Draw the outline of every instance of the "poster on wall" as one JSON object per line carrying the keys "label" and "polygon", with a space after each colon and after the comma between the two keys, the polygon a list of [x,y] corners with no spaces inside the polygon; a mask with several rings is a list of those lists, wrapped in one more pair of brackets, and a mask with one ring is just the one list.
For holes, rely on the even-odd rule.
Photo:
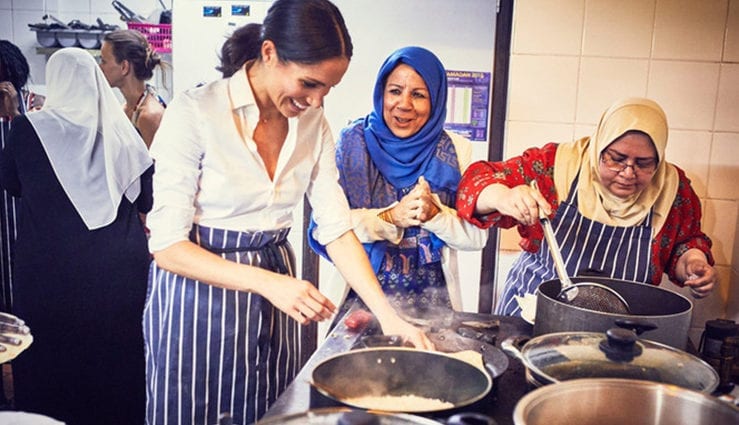
{"label": "poster on wall", "polygon": [[463,135],[472,141],[486,141],[488,136],[488,113],[490,101],[490,91],[491,73],[485,72],[447,70],[448,89],[447,102],[447,118],[444,128]]}

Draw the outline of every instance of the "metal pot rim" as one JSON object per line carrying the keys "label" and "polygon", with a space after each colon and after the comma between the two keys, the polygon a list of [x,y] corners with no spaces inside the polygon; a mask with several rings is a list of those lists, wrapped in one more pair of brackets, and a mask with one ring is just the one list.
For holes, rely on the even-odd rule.
{"label": "metal pot rim", "polygon": [[652,391],[671,397],[702,403],[707,403],[712,407],[733,412],[739,416],[739,409],[727,402],[721,401],[705,393],[673,385],[649,381],[614,378],[584,378],[560,382],[552,385],[548,385],[537,388],[528,393],[518,401],[514,409],[513,415],[514,425],[526,424],[527,414],[529,410],[534,408],[540,403],[552,398],[565,397],[572,392],[585,392],[604,387],[609,390]]}
{"label": "metal pot rim", "polygon": [[617,317],[630,316],[642,318],[667,318],[680,316],[687,313],[691,314],[694,309],[694,303],[687,297],[682,294],[657,286],[649,284],[625,280],[606,277],[586,276],[573,276],[571,279],[573,283],[590,282],[601,283],[608,282],[612,282],[637,285],[642,288],[650,288],[644,290],[653,291],[661,291],[682,300],[687,304],[688,308],[682,311],[668,314],[630,314],[626,315],[622,314],[591,310],[566,303],[558,299],[540,291],[540,286],[552,282],[561,282],[558,278],[546,280],[542,282],[535,292],[537,297],[542,296],[548,300],[558,305],[562,305],[575,310],[608,317]]}
{"label": "metal pot rim", "polygon": [[[525,343],[520,350],[520,358],[536,382],[543,384],[565,382],[577,379],[624,379],[622,378],[579,378],[562,380],[542,370],[539,365],[532,361],[531,351],[540,346],[546,346],[548,342],[580,337],[584,339],[592,338],[595,344],[583,344],[583,347],[590,347],[594,355],[598,349],[596,341],[600,342],[606,339],[605,333],[598,332],[574,331],[558,332],[540,335],[532,338]],[[718,373],[708,363],[694,355],[662,343],[639,338],[636,343],[643,348],[655,352],[661,352],[671,360],[681,359],[690,361],[690,365],[698,367],[710,377],[705,388],[701,389],[692,387],[688,389],[710,393],[716,389],[719,383]],[[568,345],[551,343],[549,348],[554,351],[559,347],[564,347]],[[602,364],[619,364],[619,362],[606,359]],[[668,367],[674,366],[675,362],[667,361],[663,363]],[[576,361],[584,359],[569,359],[560,364]],[[643,382],[659,382],[647,380]]]}

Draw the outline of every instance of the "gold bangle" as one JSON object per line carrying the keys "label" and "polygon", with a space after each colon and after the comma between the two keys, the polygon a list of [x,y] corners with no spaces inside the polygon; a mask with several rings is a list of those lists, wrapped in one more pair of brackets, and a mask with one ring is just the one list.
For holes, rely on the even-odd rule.
{"label": "gold bangle", "polygon": [[432,219],[434,217],[439,213],[441,212],[441,210],[436,204],[432,203],[431,206],[431,211],[430,211],[428,220]]}
{"label": "gold bangle", "polygon": [[392,214],[390,209],[380,212],[378,215],[379,218],[384,221],[391,224],[394,224]]}

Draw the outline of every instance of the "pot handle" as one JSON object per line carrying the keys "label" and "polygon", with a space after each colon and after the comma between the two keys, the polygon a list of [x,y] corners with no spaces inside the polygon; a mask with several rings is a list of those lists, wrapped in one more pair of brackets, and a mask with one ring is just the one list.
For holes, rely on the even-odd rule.
{"label": "pot handle", "polygon": [[505,339],[501,343],[501,348],[504,352],[510,356],[523,362],[526,362],[521,352],[521,348],[530,338],[526,336],[517,335],[519,336],[511,336]]}
{"label": "pot handle", "polygon": [[631,318],[628,319],[624,318],[614,320],[614,324],[619,327],[624,329],[628,329],[634,331],[637,335],[641,335],[643,332],[657,329],[659,327],[654,323],[649,321]]}

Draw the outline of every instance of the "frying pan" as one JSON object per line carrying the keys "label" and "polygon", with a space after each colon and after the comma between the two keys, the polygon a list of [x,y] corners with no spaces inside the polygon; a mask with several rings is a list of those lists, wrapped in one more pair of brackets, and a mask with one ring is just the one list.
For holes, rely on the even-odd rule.
{"label": "frying pan", "polygon": [[[353,350],[330,357],[319,364],[312,370],[312,385],[322,394],[352,407],[375,410],[384,410],[371,405],[358,406],[352,400],[362,397],[378,397],[389,396],[394,397],[413,396],[440,400],[452,404],[454,408],[468,405],[483,398],[492,389],[492,379],[483,366],[478,354],[479,364],[475,364],[460,357],[444,353],[403,347],[377,347]],[[449,409],[424,406],[400,406],[392,411],[412,413],[417,412],[430,412]]]}

